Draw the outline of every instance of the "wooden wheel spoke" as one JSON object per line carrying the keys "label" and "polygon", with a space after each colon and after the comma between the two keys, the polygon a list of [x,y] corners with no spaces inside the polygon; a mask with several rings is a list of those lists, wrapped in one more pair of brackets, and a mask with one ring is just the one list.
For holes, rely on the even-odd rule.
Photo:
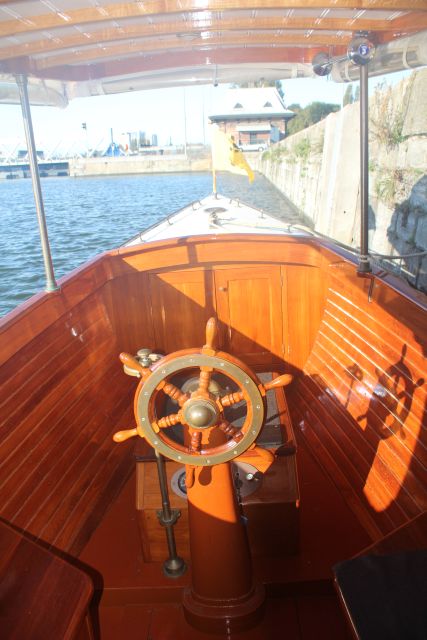
{"label": "wooden wheel spoke", "polygon": [[180,413],[176,414],[171,414],[167,416],[160,418],[156,423],[156,424],[159,429],[162,428],[166,428],[172,426],[181,422],[181,417]]}
{"label": "wooden wheel spoke", "polygon": [[199,385],[197,393],[204,394],[208,393],[208,390],[211,378],[212,373],[212,369],[208,367],[201,367],[200,375],[199,380]]}
{"label": "wooden wheel spoke", "polygon": [[221,404],[223,407],[227,407],[237,403],[243,400],[244,400],[244,395],[243,391],[239,391],[237,392],[231,393],[220,398],[219,400]]}
{"label": "wooden wheel spoke", "polygon": [[227,420],[223,420],[219,426],[220,430],[222,431],[228,436],[234,439],[236,442],[240,440],[243,436],[243,434],[239,428],[235,427],[229,422]]}
{"label": "wooden wheel spoke", "polygon": [[180,389],[171,383],[166,383],[163,387],[163,391],[173,400],[178,403],[179,406],[183,406],[184,403],[188,400],[190,396],[186,393],[182,393]]}
{"label": "wooden wheel spoke", "polygon": [[189,447],[189,452],[192,453],[199,453],[201,448],[202,435],[201,431],[197,431],[195,430],[191,432],[191,439]]}

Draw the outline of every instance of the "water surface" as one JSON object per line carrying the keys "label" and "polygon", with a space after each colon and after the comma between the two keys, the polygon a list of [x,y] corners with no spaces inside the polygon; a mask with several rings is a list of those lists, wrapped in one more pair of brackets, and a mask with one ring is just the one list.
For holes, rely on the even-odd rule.
{"label": "water surface", "polygon": [[[41,180],[55,275],[59,278],[99,253],[119,246],[145,228],[192,201],[205,197],[213,190],[211,173],[192,173],[188,174],[163,174],[111,177],[77,178],[45,178]],[[31,179],[0,180],[0,316],[45,287],[44,272]],[[295,214],[286,198],[262,176],[258,175],[251,186],[245,176],[219,174],[217,191],[224,195],[238,198],[247,203],[290,220],[295,218]]]}

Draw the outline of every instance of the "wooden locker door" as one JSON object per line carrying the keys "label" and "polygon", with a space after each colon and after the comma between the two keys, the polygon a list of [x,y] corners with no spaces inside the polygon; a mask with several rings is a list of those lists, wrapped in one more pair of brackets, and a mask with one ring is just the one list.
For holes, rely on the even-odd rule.
{"label": "wooden locker door", "polygon": [[186,271],[158,273],[149,275],[155,342],[155,348],[166,354],[181,349],[197,347],[202,347],[206,342],[205,329],[207,321],[214,313],[212,298],[211,272],[199,269]]}
{"label": "wooden locker door", "polygon": [[269,364],[282,358],[282,321],[281,276],[279,266],[258,266],[215,270],[215,292],[218,318],[221,329],[222,348],[237,356],[249,364]]}

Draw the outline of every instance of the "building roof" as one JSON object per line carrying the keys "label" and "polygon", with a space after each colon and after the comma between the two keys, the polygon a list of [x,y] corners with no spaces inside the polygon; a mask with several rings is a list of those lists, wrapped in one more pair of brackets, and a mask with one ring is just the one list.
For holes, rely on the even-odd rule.
{"label": "building roof", "polygon": [[277,90],[273,87],[262,88],[230,89],[227,93],[220,109],[220,113],[213,114],[208,117],[213,121],[224,120],[254,119],[278,117],[282,118],[289,119],[296,114],[286,108]]}

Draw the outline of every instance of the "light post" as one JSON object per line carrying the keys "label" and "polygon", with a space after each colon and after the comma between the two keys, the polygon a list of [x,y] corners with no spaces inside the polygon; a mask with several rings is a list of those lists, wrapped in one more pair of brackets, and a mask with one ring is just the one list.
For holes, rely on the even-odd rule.
{"label": "light post", "polygon": [[85,122],[83,122],[81,126],[82,126],[82,128],[86,133],[86,158],[90,157],[89,156],[89,145],[88,138],[87,123]]}

